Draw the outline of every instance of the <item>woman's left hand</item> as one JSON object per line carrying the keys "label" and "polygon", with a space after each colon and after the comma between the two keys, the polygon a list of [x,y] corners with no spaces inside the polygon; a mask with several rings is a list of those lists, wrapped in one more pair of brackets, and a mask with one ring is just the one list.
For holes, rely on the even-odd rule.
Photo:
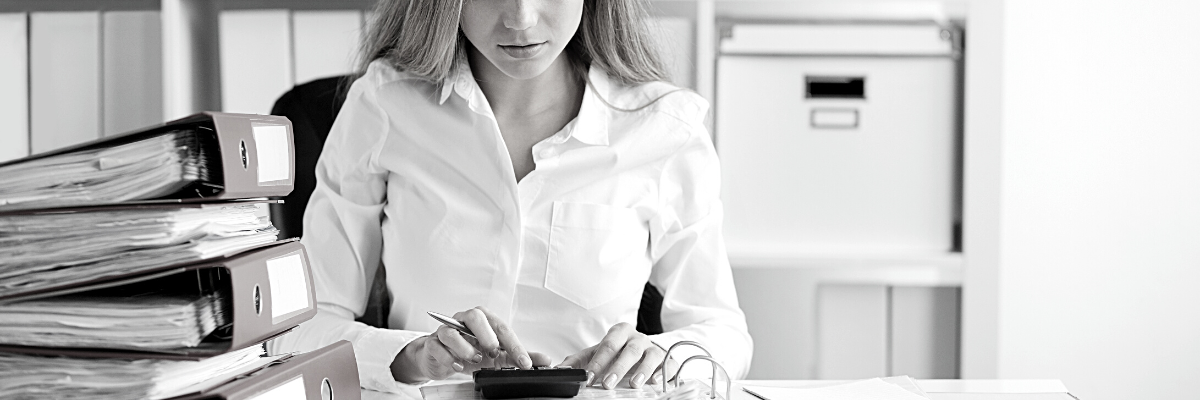
{"label": "woman's left hand", "polygon": [[[629,376],[629,385],[634,388],[639,388],[649,380],[651,384],[659,382],[664,378],[659,368],[667,352],[650,340],[648,336],[636,331],[635,327],[628,323],[621,323],[611,327],[600,343],[568,357],[559,365],[587,369],[589,377],[588,386],[598,378],[605,389],[614,389],[622,377]],[[672,366],[668,365],[667,370],[673,370]]]}

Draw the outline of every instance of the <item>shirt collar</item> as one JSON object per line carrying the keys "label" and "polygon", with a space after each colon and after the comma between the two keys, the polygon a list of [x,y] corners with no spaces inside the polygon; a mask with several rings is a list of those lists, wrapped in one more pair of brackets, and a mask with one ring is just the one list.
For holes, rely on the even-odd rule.
{"label": "shirt collar", "polygon": [[[609,96],[611,84],[608,74],[600,68],[589,67],[585,84],[585,90],[578,115],[563,130],[568,138],[573,138],[586,144],[606,147],[609,143],[608,123],[610,110],[606,100]],[[442,83],[439,104],[444,104],[453,93],[466,100],[472,110],[487,115],[491,115],[490,108],[482,91],[473,77],[465,54],[459,53],[454,67]],[[481,111],[480,106],[488,109]]]}
{"label": "shirt collar", "polygon": [[568,134],[581,142],[591,145],[602,146],[609,146],[609,132],[608,125],[610,108],[605,99],[610,97],[610,84],[608,75],[601,68],[589,67],[585,89],[579,112],[573,124],[569,126]]}

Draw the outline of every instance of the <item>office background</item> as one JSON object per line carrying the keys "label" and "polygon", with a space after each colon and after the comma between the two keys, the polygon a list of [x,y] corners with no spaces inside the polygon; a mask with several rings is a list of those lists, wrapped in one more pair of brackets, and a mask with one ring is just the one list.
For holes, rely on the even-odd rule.
{"label": "office background", "polygon": [[[723,45],[738,24],[866,22],[879,24],[925,22],[963,29],[962,82],[955,92],[954,161],[946,184],[954,190],[943,228],[956,237],[943,248],[867,255],[854,251],[815,251],[786,255],[731,251],[738,288],[757,346],[751,378],[853,378],[894,374],[950,378],[1059,378],[1081,399],[1167,398],[1189,396],[1200,367],[1200,151],[1200,50],[1199,3],[1174,1],[990,0],[948,1],[654,0],[677,84],[695,89],[714,103],[712,128],[718,144],[737,129],[731,109],[766,93],[719,90],[733,79]],[[374,1],[256,0],[0,0],[0,159],[7,160],[159,122],[203,109],[266,114],[276,98],[296,83],[351,72],[355,41]],[[789,182],[759,182],[741,174],[731,186],[781,188]],[[740,60],[752,71],[765,65],[743,56]],[[923,187],[904,193],[921,198]],[[730,218],[751,214],[729,209]],[[927,95],[914,89],[914,103]]]}

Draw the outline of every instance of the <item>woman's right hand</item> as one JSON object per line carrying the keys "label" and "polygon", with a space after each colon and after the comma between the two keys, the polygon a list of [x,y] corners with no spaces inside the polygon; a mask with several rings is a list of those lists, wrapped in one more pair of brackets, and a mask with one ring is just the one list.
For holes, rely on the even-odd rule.
{"label": "woman's right hand", "polygon": [[505,323],[482,307],[476,307],[453,315],[455,319],[464,323],[478,341],[469,339],[455,330],[443,325],[432,334],[414,340],[404,347],[393,362],[391,367],[393,376],[398,382],[413,383],[446,378],[455,373],[463,372],[467,373],[482,368],[513,367],[528,369],[535,365],[548,366],[551,361],[547,356],[534,352],[527,352],[511,329]]}

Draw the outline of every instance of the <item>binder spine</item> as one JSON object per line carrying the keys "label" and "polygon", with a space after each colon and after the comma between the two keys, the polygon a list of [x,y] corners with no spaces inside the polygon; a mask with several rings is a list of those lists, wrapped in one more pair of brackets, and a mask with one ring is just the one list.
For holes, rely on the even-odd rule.
{"label": "binder spine", "polygon": [[226,263],[231,279],[233,314],[233,335],[230,348],[239,348],[259,343],[310,319],[316,314],[315,293],[308,257],[302,244],[298,242],[291,242],[243,255]]}
{"label": "binder spine", "polygon": [[222,199],[285,196],[292,192],[295,176],[295,158],[294,141],[291,123],[286,117],[243,114],[209,113],[216,131],[222,155],[221,161],[225,189],[216,197]]}
{"label": "binder spine", "polygon": [[361,392],[354,352],[349,341],[340,341],[331,345],[309,353],[299,355],[280,364],[269,367],[255,375],[232,382],[224,388],[218,388],[218,395],[227,400],[251,400],[285,398],[298,399],[302,390],[304,400],[321,400],[325,399],[348,400],[360,400]]}

